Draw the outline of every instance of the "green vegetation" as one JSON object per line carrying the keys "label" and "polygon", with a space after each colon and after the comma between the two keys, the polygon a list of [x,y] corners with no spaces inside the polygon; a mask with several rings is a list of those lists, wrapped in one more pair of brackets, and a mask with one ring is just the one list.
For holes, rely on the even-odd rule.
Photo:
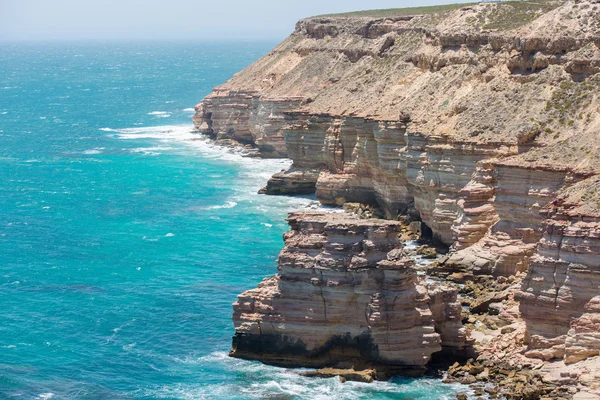
{"label": "green vegetation", "polygon": [[580,83],[569,80],[562,81],[558,87],[553,93],[551,98],[546,104],[546,109],[553,120],[557,119],[560,125],[574,126],[576,115],[581,120],[583,117],[583,113],[577,111],[589,103],[597,92],[599,81],[587,79]]}
{"label": "green vegetation", "polygon": [[344,13],[320,15],[319,17],[376,17],[395,17],[431,14],[452,11],[464,7],[474,5],[479,3],[462,3],[458,4],[442,5],[435,6],[417,7],[389,9],[368,10]]}
{"label": "green vegetation", "polygon": [[[494,7],[490,13],[486,15],[479,15],[479,19],[471,17],[473,25],[480,25],[482,29],[506,30],[513,29],[526,24],[538,17],[543,13],[547,12],[561,5],[561,0],[526,0],[524,1],[504,1],[495,3],[499,7]],[[370,17],[377,18],[410,16],[419,15],[438,14],[453,11],[465,7],[479,4],[479,2],[471,2],[469,3],[463,3],[444,5],[391,9],[368,10],[335,14],[320,15],[319,17]]]}
{"label": "green vegetation", "polygon": [[487,17],[487,22],[480,27],[487,30],[506,30],[515,29],[529,23],[544,13],[548,12],[562,4],[562,1],[552,0],[531,0],[529,1],[507,1],[498,3],[509,7],[496,7]]}

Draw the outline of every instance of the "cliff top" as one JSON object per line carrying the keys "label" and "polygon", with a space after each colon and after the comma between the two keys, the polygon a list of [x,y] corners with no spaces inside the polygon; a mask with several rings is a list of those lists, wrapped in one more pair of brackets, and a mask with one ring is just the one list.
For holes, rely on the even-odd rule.
{"label": "cliff top", "polygon": [[575,168],[581,172],[600,171],[600,149],[597,137],[600,127],[600,0],[534,0],[523,2],[499,2],[364,12],[310,18],[299,21],[294,33],[267,55],[214,91],[213,97],[225,95],[231,90],[249,92],[266,99],[303,99],[296,111],[322,115],[366,118],[383,121],[405,121],[410,132],[461,143],[494,147],[507,154],[520,154],[507,162],[534,166],[548,162],[559,168]]}
{"label": "cliff top", "polygon": [[335,226],[339,226],[344,225],[365,228],[399,228],[403,225],[397,221],[380,219],[378,218],[364,219],[348,213],[338,213],[314,211],[298,211],[289,213],[287,221],[293,226],[297,224],[319,224]]}
{"label": "cliff top", "polygon": [[469,6],[479,4],[474,2],[475,3],[461,3],[445,5],[428,6],[401,8],[368,10],[320,15],[315,17],[358,17],[381,18],[412,16],[445,12],[450,11]]}
{"label": "cliff top", "polygon": [[545,13],[560,6],[565,1],[557,0],[526,0],[524,1],[505,1],[460,3],[444,5],[376,10],[368,10],[344,13],[320,15],[314,18],[328,17],[333,18],[389,18],[420,17],[430,15],[441,17],[453,11],[471,9],[476,6],[483,5],[491,10],[487,15],[480,15],[476,18],[472,18],[469,22],[484,30],[502,30],[513,29],[528,23]]}

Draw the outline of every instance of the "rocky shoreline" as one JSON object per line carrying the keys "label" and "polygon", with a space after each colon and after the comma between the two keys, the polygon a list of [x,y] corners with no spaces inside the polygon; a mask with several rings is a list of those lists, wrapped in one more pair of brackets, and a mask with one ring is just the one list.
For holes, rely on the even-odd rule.
{"label": "rocky shoreline", "polygon": [[[600,306],[600,147],[600,4],[595,0],[560,1],[547,0],[458,6],[444,10],[396,10],[381,16],[373,14],[308,18],[299,22],[294,33],[270,53],[216,89],[196,107],[195,128],[221,143],[245,146],[261,157],[289,157],[294,166],[273,176],[261,193],[276,195],[315,193],[320,203],[345,207],[347,214],[293,213],[289,219],[291,228],[279,260],[279,273],[242,295],[234,305],[235,336],[231,355],[283,366],[325,368],[315,376],[341,375],[343,379],[383,379],[395,373],[418,374],[430,369],[447,373],[446,381],[472,384],[477,396],[493,398],[595,398],[600,395]],[[409,249],[402,243],[417,237],[433,246]],[[417,251],[420,259],[431,257],[431,266],[415,263]],[[441,259],[432,248],[444,250]]]}
{"label": "rocky shoreline", "polygon": [[350,367],[356,370],[372,367],[377,370],[379,378],[396,374],[422,375],[432,354],[443,350],[450,353],[468,352],[466,334],[461,324],[461,305],[456,301],[457,290],[434,283],[427,283],[424,276],[418,275],[412,259],[403,251],[399,238],[401,223],[378,219],[361,219],[351,215],[316,212],[291,213],[288,219],[291,229],[284,237],[286,245],[279,257],[279,274],[262,282],[258,287],[239,296],[234,306],[234,324],[236,328],[231,355],[286,367]]}

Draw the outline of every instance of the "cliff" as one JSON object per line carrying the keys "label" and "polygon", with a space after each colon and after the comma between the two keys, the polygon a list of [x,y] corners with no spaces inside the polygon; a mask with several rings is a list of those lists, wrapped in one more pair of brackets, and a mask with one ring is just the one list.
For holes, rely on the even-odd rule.
{"label": "cliff", "polygon": [[397,222],[372,219],[363,219],[341,214],[303,212],[291,214],[288,220],[292,230],[285,235],[285,247],[278,258],[279,274],[262,282],[259,287],[241,294],[235,304],[233,318],[236,329],[231,355],[283,366],[307,366],[314,367],[351,366],[357,369],[375,367],[385,372],[422,373],[432,354],[445,349],[455,352],[467,350],[466,332],[461,323],[461,304],[457,302],[457,291],[433,283],[427,284],[424,276],[417,274],[414,261],[404,253],[398,236],[401,224]]}
{"label": "cliff", "polygon": [[527,324],[529,349],[526,354],[530,357],[547,360],[556,359],[564,359],[567,364],[575,363],[590,357],[600,355],[600,294],[598,290],[600,286],[600,213],[597,208],[600,204],[600,177],[594,177],[579,183],[560,193],[557,198],[543,209],[543,215],[547,218],[543,224],[543,235],[519,294],[521,312]]}
{"label": "cliff", "polygon": [[[195,127],[218,140],[255,146],[263,157],[290,157],[294,163],[290,170],[275,175],[262,192],[270,194],[315,193],[324,204],[364,203],[378,205],[390,220],[400,216],[422,221],[423,231],[451,250],[434,269],[435,274],[455,280],[479,282],[481,277],[524,277],[520,288],[509,297],[517,303],[515,317],[525,324],[523,353],[533,359],[558,359],[567,364],[598,355],[596,300],[598,260],[598,217],[600,206],[595,190],[600,164],[600,5],[597,0],[565,1],[544,0],[533,2],[487,3],[322,16],[299,21],[293,34],[267,55],[219,87],[196,107]],[[256,296],[293,296],[293,290],[283,291],[286,270],[280,262],[281,276],[263,284]],[[325,345],[307,333],[332,322],[320,319],[307,330],[306,354]],[[238,334],[244,333],[240,310],[238,304],[235,317]],[[423,344],[422,355],[435,351],[435,340]],[[367,327],[359,324],[348,330],[353,338]],[[409,287],[399,286],[393,290],[410,294]],[[304,338],[300,331],[292,331],[289,337]],[[420,322],[423,329],[431,329],[431,322]],[[288,352],[279,347],[275,354]]]}

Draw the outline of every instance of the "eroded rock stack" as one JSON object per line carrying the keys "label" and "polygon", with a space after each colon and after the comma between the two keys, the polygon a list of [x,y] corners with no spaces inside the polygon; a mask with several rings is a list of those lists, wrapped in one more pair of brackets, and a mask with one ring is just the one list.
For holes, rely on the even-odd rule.
{"label": "eroded rock stack", "polygon": [[466,333],[460,321],[461,305],[456,302],[456,291],[436,285],[427,286],[423,278],[417,275],[413,261],[402,251],[398,236],[401,226],[397,222],[372,219],[361,219],[347,215],[310,212],[292,213],[288,220],[292,230],[285,235],[285,247],[279,257],[279,274],[263,281],[258,288],[242,293],[234,305],[234,322],[236,330],[231,354],[236,357],[254,359],[275,365],[323,367],[341,365],[353,366],[357,369],[372,366],[404,373],[421,373],[433,354],[445,347],[449,350],[463,351],[466,346]]}

